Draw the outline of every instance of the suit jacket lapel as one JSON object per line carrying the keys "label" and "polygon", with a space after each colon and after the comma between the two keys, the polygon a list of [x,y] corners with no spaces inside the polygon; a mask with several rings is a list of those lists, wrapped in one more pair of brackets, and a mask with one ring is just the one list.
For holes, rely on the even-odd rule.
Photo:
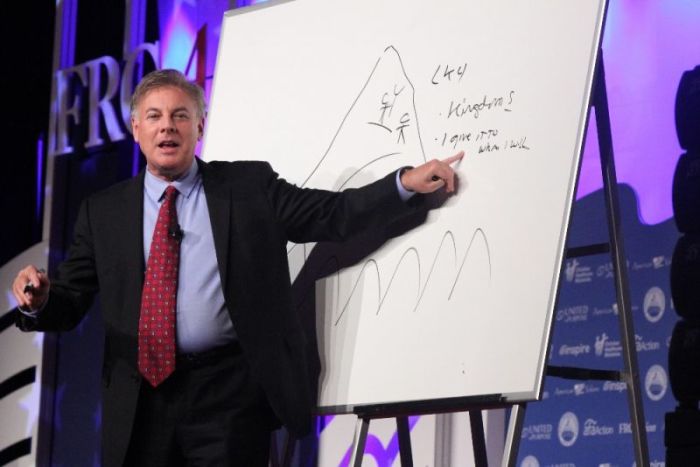
{"label": "suit jacket lapel", "polygon": [[227,286],[228,262],[229,255],[230,223],[231,208],[230,186],[213,172],[208,164],[201,160],[197,159],[202,176],[203,187],[206,195],[207,202],[213,235],[217,259],[221,280],[222,287],[226,292]]}
{"label": "suit jacket lapel", "polygon": [[136,335],[138,327],[141,294],[143,286],[145,268],[143,244],[143,216],[145,168],[127,186],[123,194],[124,202],[120,204],[125,211],[119,215],[120,221],[120,228],[123,233],[117,241],[124,241],[121,251],[126,253],[125,263],[128,269],[120,280],[124,280],[124,277],[129,277],[133,282],[133,286],[128,288],[129,294],[128,301],[130,305],[126,308],[137,310],[137,313],[128,313],[127,329]]}

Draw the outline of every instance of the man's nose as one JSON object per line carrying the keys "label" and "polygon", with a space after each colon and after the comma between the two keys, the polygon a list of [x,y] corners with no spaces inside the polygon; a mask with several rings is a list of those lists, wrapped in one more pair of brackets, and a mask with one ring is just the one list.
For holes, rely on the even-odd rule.
{"label": "man's nose", "polygon": [[170,133],[175,131],[176,127],[174,123],[174,119],[170,118],[163,118],[162,121],[162,125],[160,130],[161,132]]}

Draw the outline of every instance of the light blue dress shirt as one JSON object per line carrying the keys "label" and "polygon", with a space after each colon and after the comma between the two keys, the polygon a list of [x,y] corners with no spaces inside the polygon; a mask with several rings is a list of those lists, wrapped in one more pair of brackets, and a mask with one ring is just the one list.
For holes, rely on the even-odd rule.
{"label": "light blue dress shirt", "polygon": [[177,315],[176,327],[178,351],[182,353],[201,352],[230,343],[237,337],[224,300],[223,291],[216,256],[212,230],[207,203],[197,163],[194,161],[188,172],[180,179],[170,183],[158,178],[146,171],[144,185],[144,216],[143,231],[144,257],[147,262],[157,217],[166,187],[171,184],[180,192],[176,200],[176,206],[179,224],[184,234],[181,243],[176,315]]}

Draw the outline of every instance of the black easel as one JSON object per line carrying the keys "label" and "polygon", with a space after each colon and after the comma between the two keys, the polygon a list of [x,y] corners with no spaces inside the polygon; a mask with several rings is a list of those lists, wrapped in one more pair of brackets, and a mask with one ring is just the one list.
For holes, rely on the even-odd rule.
{"label": "black easel", "polygon": [[[358,416],[353,443],[353,452],[350,461],[350,465],[354,467],[359,467],[361,466],[370,420],[373,418],[370,416]],[[396,420],[398,435],[399,450],[401,463],[402,467],[413,467],[411,448],[410,434],[407,416],[397,416]]]}
{"label": "black easel", "polygon": [[[626,383],[635,455],[636,465],[641,466],[649,465],[649,457],[637,359],[626,263],[621,227],[612,141],[602,50],[599,50],[596,72],[596,78],[592,105],[595,109],[596,123],[600,153],[609,236],[609,243],[598,244],[568,249],[565,257],[572,258],[610,252],[614,269],[616,291],[624,368],[620,371],[615,371],[569,367],[547,366],[546,375],[579,380],[612,380]],[[525,402],[512,406],[506,445],[506,454],[503,465],[515,466],[526,406]]]}

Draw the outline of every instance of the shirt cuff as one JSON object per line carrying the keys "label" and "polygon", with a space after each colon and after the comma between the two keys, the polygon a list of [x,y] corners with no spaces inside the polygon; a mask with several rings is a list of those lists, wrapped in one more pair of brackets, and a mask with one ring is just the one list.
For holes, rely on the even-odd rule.
{"label": "shirt cuff", "polygon": [[48,302],[48,298],[47,298],[39,309],[27,309],[20,306],[16,307],[19,312],[28,317],[33,318],[37,318],[40,313],[46,306]]}
{"label": "shirt cuff", "polygon": [[401,174],[406,170],[410,169],[412,167],[403,167],[396,172],[396,184],[399,195],[402,201],[408,201],[415,193],[404,188],[400,180]]}

